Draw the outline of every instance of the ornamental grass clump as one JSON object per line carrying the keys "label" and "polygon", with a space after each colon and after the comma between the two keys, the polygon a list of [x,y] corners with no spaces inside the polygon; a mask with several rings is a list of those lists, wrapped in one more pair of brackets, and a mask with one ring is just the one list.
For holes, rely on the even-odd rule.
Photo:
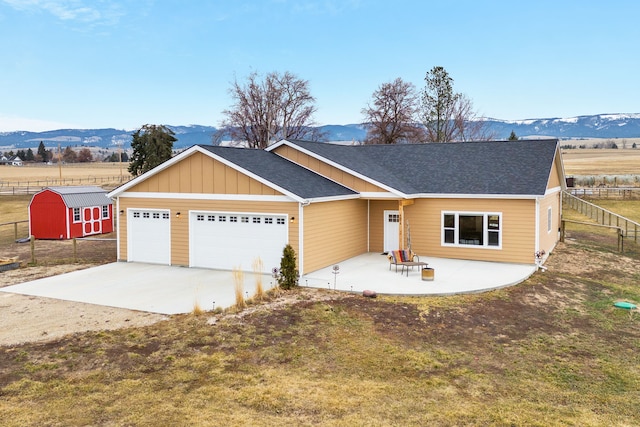
{"label": "ornamental grass clump", "polygon": [[233,270],[234,281],[235,301],[236,302],[235,306],[238,311],[240,311],[244,309],[246,305],[243,293],[244,276],[243,271],[236,267]]}
{"label": "ornamental grass clump", "polygon": [[253,271],[256,283],[255,299],[258,301],[262,301],[264,298],[264,290],[262,281],[263,279],[263,270],[264,264],[260,257],[257,257],[253,262]]}

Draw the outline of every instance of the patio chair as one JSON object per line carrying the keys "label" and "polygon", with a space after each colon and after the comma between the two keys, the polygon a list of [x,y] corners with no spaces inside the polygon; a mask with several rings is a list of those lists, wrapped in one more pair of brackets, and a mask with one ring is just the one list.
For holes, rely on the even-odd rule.
{"label": "patio chair", "polygon": [[403,250],[390,251],[387,256],[390,263],[389,268],[390,270],[392,265],[395,265],[396,269],[396,273],[398,270],[398,266],[412,266],[408,263],[420,262],[418,255],[409,250]]}

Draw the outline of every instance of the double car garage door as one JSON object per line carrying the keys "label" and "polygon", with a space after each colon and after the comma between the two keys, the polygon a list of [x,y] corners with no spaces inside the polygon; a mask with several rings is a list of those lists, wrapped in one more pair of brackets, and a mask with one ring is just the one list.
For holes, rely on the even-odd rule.
{"label": "double car garage door", "polygon": [[[279,266],[283,248],[287,243],[287,216],[282,214],[263,214],[224,212],[189,212],[189,263],[191,267],[252,270],[254,262],[259,258],[263,265],[263,271],[268,272],[274,267]],[[150,210],[130,209],[128,213],[128,233],[129,261],[145,262],[167,264],[171,263],[171,219],[169,210]]]}

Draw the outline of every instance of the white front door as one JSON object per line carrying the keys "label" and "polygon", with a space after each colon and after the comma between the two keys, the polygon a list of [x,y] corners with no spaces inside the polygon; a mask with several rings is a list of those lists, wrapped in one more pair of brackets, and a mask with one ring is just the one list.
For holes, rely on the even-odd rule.
{"label": "white front door", "polygon": [[170,210],[127,209],[127,238],[128,252],[127,261],[131,261],[171,265],[171,231]]}
{"label": "white front door", "polygon": [[262,272],[269,272],[275,267],[279,268],[284,248],[288,240],[288,222],[286,214],[261,214],[245,212],[202,212],[194,211],[189,214],[189,236],[190,266],[229,270],[238,269],[246,271],[254,270],[254,262],[259,258],[262,262]]}
{"label": "white front door", "polygon": [[399,247],[399,230],[400,232],[399,223],[400,225],[399,211],[395,210],[385,210],[384,213],[384,252],[388,252],[401,249],[403,249]]}

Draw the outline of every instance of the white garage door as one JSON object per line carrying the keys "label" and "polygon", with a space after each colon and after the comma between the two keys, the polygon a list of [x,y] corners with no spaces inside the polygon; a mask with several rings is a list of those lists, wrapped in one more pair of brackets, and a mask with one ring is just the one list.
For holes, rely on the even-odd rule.
{"label": "white garage door", "polygon": [[128,256],[128,261],[153,263],[169,265],[171,263],[170,224],[170,212],[165,210],[128,209],[128,230],[127,234]]}
{"label": "white garage door", "polygon": [[246,271],[252,271],[254,261],[259,258],[263,261],[263,272],[270,272],[273,267],[279,267],[283,249],[287,243],[287,216],[280,214],[266,214],[215,212],[190,212],[190,265],[194,267],[200,267],[231,270],[237,268]]}

